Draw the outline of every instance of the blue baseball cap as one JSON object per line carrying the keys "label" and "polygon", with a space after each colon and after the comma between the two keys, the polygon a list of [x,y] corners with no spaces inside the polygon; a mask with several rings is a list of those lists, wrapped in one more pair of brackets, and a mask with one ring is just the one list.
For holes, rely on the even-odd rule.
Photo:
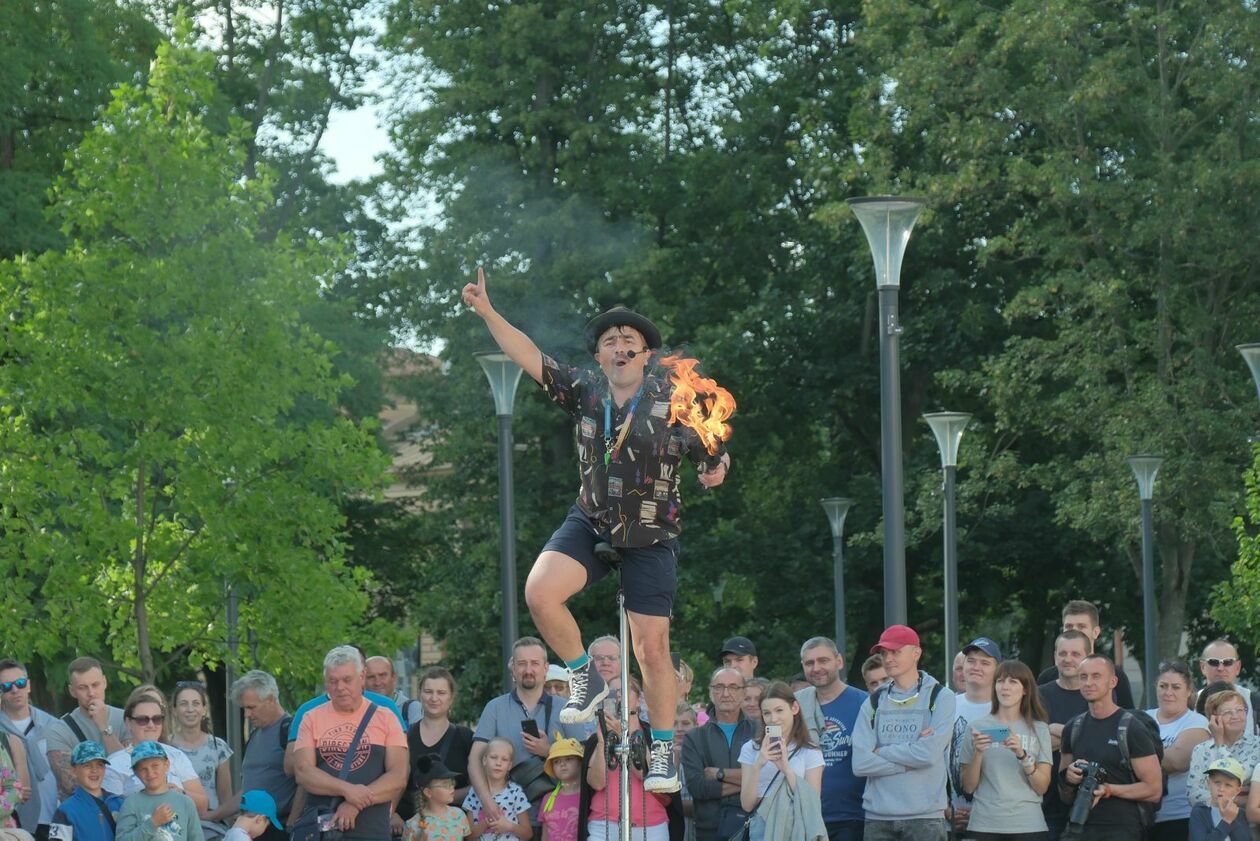
{"label": "blue baseball cap", "polygon": [[108,762],[108,757],[104,748],[100,743],[93,741],[83,741],[74,747],[71,757],[71,765],[77,767],[93,761]]}
{"label": "blue baseball cap", "polygon": [[987,637],[977,637],[962,649],[964,654],[977,650],[999,662],[1003,660],[999,646],[991,639]]}
{"label": "blue baseball cap", "polygon": [[240,811],[263,815],[268,818],[274,827],[279,830],[283,830],[283,826],[277,816],[277,808],[273,796],[264,790],[254,789],[246,792],[241,796]]}
{"label": "blue baseball cap", "polygon": [[162,746],[158,743],[154,741],[146,741],[138,743],[133,749],[131,760],[131,764],[133,769],[141,762],[148,759],[168,759],[168,755]]}

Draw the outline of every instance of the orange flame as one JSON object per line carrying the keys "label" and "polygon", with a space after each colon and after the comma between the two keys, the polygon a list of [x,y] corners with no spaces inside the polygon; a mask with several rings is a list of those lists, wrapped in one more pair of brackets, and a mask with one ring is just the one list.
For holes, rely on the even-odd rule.
{"label": "orange flame", "polygon": [[732,431],[727,421],[736,410],[736,402],[732,394],[713,380],[700,375],[695,371],[700,362],[695,359],[672,355],[662,359],[660,364],[672,372],[670,378],[675,387],[671,397],[669,423],[679,423],[694,430],[710,455],[717,455],[719,440],[728,440]]}

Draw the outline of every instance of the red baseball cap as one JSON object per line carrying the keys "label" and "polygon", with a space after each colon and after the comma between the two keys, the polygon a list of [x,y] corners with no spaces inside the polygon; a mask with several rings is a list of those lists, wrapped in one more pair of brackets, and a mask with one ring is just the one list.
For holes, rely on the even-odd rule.
{"label": "red baseball cap", "polygon": [[917,633],[910,627],[903,625],[893,625],[884,630],[879,640],[870,650],[870,654],[875,654],[883,649],[896,650],[908,645],[920,646],[920,639]]}

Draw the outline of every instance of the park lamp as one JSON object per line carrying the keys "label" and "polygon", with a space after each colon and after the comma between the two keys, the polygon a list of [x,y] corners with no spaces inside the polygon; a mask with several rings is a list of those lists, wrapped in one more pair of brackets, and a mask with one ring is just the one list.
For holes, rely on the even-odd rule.
{"label": "park lamp", "polygon": [[825,498],[820,500],[829,521],[833,539],[838,540],[842,538],[845,520],[848,512],[853,504],[853,500],[849,498]]}
{"label": "park lamp", "polygon": [[874,262],[877,288],[899,288],[903,257],[913,228],[926,203],[926,199],[911,197],[875,196],[848,199],[848,203],[861,225],[867,238]]}
{"label": "park lamp", "polygon": [[1153,455],[1135,455],[1127,459],[1133,471],[1138,487],[1140,499],[1145,502],[1153,499],[1153,493],[1156,475],[1164,459]]}
{"label": "park lamp", "polygon": [[1240,353],[1241,353],[1249,367],[1256,385],[1258,398],[1260,398],[1260,343],[1248,343],[1235,346]]}
{"label": "park lamp", "polygon": [[514,398],[523,370],[504,353],[499,351],[474,353],[474,355],[485,373],[491,388],[497,415],[510,417],[513,413]]}
{"label": "park lamp", "polygon": [[972,417],[971,413],[955,412],[938,412],[923,414],[937,441],[940,454],[942,468],[956,467],[959,446],[964,431]]}

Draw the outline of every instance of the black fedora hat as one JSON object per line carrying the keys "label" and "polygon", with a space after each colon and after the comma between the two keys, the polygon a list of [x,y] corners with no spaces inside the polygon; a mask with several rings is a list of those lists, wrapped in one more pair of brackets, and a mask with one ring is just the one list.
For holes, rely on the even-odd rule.
{"label": "black fedora hat", "polygon": [[436,780],[449,779],[454,780],[459,776],[447,767],[437,754],[426,754],[418,757],[414,763],[416,775],[415,781],[418,788],[424,788]]}
{"label": "black fedora hat", "polygon": [[659,349],[662,345],[661,334],[658,328],[646,317],[623,306],[616,306],[592,319],[585,327],[584,334],[588,349],[591,353],[595,353],[599,338],[609,329],[616,326],[625,326],[633,328],[643,335],[647,349]]}

